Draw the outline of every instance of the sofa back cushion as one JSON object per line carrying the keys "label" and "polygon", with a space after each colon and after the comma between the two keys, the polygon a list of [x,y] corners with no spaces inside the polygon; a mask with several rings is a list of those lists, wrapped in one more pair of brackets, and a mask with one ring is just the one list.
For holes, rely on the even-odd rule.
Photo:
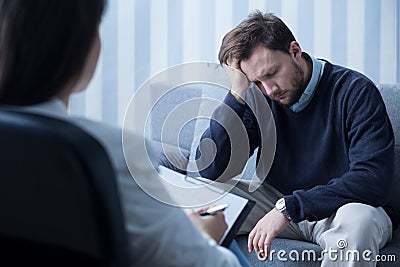
{"label": "sofa back cushion", "polygon": [[[158,142],[162,142],[171,145],[177,146],[182,149],[189,150],[193,141],[193,137],[196,121],[192,120],[179,126],[179,136],[176,136],[176,131],[170,131],[170,127],[174,127],[174,124],[186,120],[187,115],[180,111],[180,110],[184,109],[187,111],[189,109],[180,107],[186,103],[184,102],[201,97],[203,88],[189,84],[190,85],[178,86],[170,90],[169,90],[158,99],[153,106],[149,115],[145,130],[145,134],[148,139]],[[155,92],[150,97],[152,98],[159,95],[160,93],[165,91],[166,84],[159,83],[161,84],[154,84],[151,89]],[[194,113],[193,117],[195,117],[197,113],[198,105],[191,105]],[[173,120],[172,122],[168,120]]]}
{"label": "sofa back cushion", "polygon": [[379,84],[378,87],[380,91],[386,106],[389,117],[391,121],[395,137],[395,181],[393,189],[394,190],[393,195],[392,203],[400,212],[400,198],[398,197],[400,194],[400,104],[400,84]]}

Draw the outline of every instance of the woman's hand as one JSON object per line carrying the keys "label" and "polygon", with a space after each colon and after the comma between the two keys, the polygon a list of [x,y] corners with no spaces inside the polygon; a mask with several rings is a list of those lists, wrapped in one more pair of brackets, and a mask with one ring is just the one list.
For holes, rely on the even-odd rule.
{"label": "woman's hand", "polygon": [[223,212],[219,212],[213,215],[201,216],[198,214],[203,211],[204,211],[210,207],[206,207],[196,211],[190,210],[186,210],[186,213],[191,221],[194,223],[199,230],[213,239],[219,244],[227,228],[227,224],[225,220],[224,214]]}

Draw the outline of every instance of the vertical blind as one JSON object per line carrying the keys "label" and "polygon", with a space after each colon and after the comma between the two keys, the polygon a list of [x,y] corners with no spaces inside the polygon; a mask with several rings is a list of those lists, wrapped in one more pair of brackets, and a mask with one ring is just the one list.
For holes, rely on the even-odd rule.
{"label": "vertical blind", "polygon": [[292,31],[304,51],[316,57],[326,59],[333,63],[349,67],[365,74],[376,83],[400,83],[400,61],[399,48],[400,38],[399,19],[400,7],[399,0],[273,0],[109,0],[107,10],[101,25],[102,50],[94,77],[87,90],[74,96],[71,101],[70,110],[71,114],[83,116],[117,126],[121,126],[126,108],[135,91],[150,77],[168,67],[186,62],[201,61],[217,62],[217,56],[223,35],[245,18],[253,10],[258,9],[264,12],[271,12],[283,19]]}

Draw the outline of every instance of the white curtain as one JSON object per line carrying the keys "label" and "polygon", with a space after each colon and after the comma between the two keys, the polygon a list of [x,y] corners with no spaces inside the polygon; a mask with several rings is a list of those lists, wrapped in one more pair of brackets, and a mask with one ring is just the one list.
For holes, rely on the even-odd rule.
{"label": "white curtain", "polygon": [[138,87],[153,75],[170,66],[186,62],[199,61],[217,62],[217,56],[222,36],[247,16],[250,11],[257,9],[266,12],[272,12],[282,18],[290,27],[303,50],[317,57],[327,59],[333,63],[347,66],[365,74],[377,83],[393,83],[400,82],[399,29],[399,0],[393,0],[269,0],[108,0],[108,7],[101,26],[102,51],[94,78],[86,91],[73,97],[70,109],[71,114],[84,116],[118,126],[122,124],[124,113],[130,99]]}

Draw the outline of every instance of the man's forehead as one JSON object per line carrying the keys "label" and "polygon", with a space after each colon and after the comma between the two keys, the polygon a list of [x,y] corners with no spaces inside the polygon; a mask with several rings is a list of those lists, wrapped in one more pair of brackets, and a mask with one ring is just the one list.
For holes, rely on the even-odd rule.
{"label": "man's forehead", "polygon": [[247,60],[243,61],[240,62],[240,67],[250,79],[263,76],[272,68],[277,64],[277,61],[273,57],[269,51],[265,51],[267,52],[257,53],[253,53],[251,57]]}
{"label": "man's forehead", "polygon": [[276,50],[272,50],[261,46],[257,46],[252,53],[249,59],[241,61],[240,68],[245,72],[245,68],[250,74],[250,72],[254,75],[264,75],[270,71],[271,69],[275,68],[281,64],[285,61],[285,55],[282,51]]}
{"label": "man's forehead", "polygon": [[260,67],[256,66],[253,66],[249,68],[242,68],[243,72],[245,73],[249,80],[254,81],[252,80],[257,80],[262,77],[263,77],[266,72],[265,67],[261,66]]}

